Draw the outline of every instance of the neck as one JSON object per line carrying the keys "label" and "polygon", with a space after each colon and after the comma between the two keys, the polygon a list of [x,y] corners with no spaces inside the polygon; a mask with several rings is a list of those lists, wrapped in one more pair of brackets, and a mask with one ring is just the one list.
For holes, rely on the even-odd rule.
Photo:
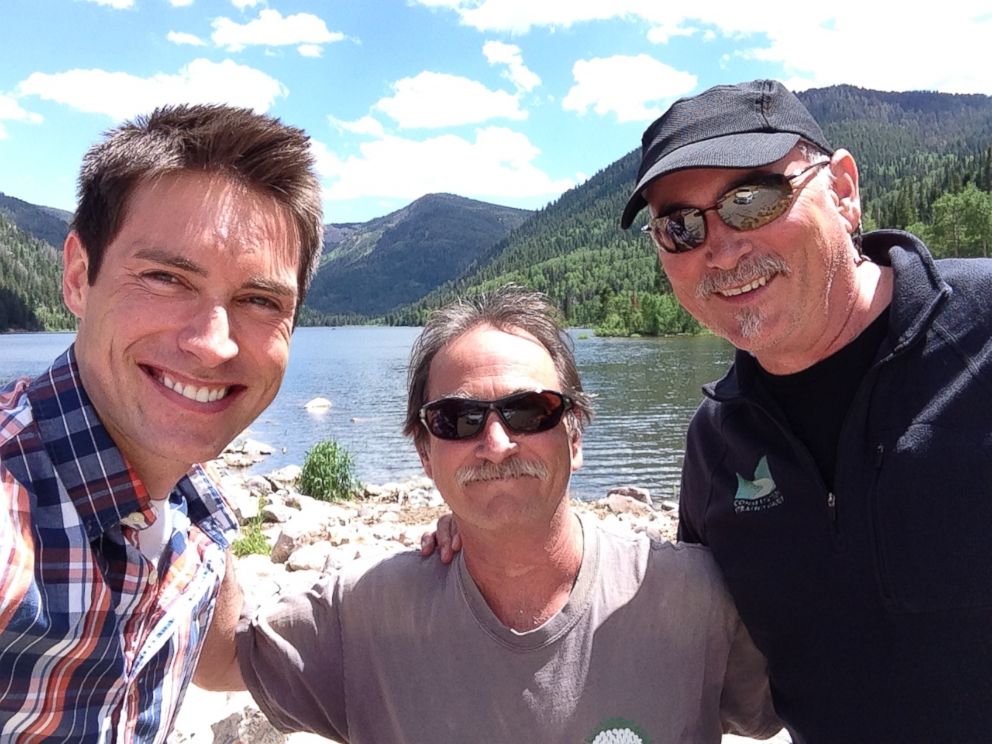
{"label": "neck", "polygon": [[770,350],[766,353],[756,353],[755,358],[768,373],[779,375],[792,374],[808,368],[832,355],[852,342],[887,308],[892,298],[893,277],[891,268],[881,266],[865,259],[856,264],[847,281],[837,278],[838,283],[829,291],[825,310],[827,321],[817,342],[794,351]]}
{"label": "neck", "polygon": [[538,627],[552,617],[567,603],[581,564],[583,553],[583,538],[581,525],[565,501],[550,523],[537,530],[526,530],[515,526],[502,530],[480,531],[459,527],[462,535],[464,560],[469,573],[488,604],[501,623],[514,630],[525,631]]}
{"label": "neck", "polygon": [[124,449],[119,446],[122,454],[130,467],[145,488],[152,500],[159,501],[167,499],[178,482],[191,468],[192,464],[187,465],[172,463],[150,463],[143,459],[132,458]]}

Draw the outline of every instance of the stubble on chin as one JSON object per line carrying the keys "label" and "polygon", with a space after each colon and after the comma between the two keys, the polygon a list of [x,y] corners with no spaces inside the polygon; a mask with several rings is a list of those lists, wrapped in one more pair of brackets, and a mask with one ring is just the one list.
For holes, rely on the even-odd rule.
{"label": "stubble on chin", "polygon": [[742,308],[736,316],[739,336],[745,341],[753,341],[760,338],[762,332],[763,320],[760,310],[756,308]]}

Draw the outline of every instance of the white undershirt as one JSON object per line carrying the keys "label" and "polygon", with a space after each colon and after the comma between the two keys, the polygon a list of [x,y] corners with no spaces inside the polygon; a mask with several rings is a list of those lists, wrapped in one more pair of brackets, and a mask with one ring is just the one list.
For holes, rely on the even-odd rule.
{"label": "white undershirt", "polygon": [[150,505],[156,516],[155,521],[137,533],[138,545],[141,552],[152,564],[156,566],[171,536],[171,526],[172,520],[171,509],[167,500],[151,500]]}

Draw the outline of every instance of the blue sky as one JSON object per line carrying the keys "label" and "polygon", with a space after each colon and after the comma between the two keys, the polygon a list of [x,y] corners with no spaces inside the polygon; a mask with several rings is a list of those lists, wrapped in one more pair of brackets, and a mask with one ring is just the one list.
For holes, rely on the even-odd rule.
{"label": "blue sky", "polygon": [[636,147],[644,127],[677,98],[716,84],[772,76],[797,89],[844,83],[885,90],[931,90],[992,95],[992,66],[987,59],[992,32],[992,2],[962,0],[926,5],[926,13],[880,3],[840,1],[832,3],[636,0],[4,0],[0,4],[0,191],[37,204],[74,209],[76,173],[83,153],[108,127],[165,103],[217,101],[252,107],[306,129],[312,136],[322,178],[326,222],[364,221],[393,211],[426,193],[444,191],[512,206],[539,208]]}

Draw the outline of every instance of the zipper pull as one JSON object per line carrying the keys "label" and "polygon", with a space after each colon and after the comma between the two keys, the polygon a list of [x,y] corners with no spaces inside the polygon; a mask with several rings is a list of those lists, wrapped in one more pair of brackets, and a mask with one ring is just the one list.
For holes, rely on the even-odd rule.
{"label": "zipper pull", "polygon": [[876,452],[875,463],[877,469],[881,467],[885,451],[885,446],[882,444],[878,444],[876,447]]}
{"label": "zipper pull", "polygon": [[828,511],[831,521],[835,523],[836,521],[836,497],[834,493],[830,492],[827,496],[827,503]]}

